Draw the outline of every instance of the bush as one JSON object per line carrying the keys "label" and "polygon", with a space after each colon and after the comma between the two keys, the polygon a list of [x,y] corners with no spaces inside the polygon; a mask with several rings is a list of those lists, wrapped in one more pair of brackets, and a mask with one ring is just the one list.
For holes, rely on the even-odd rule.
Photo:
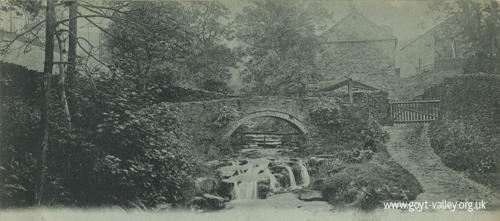
{"label": "bush", "polygon": [[[187,135],[182,132],[177,111],[160,106],[145,111],[125,112],[127,121],[120,121],[116,119],[119,114],[114,111],[104,113],[105,117],[103,123],[98,125],[95,132],[80,138],[82,143],[77,144],[79,150],[73,155],[74,166],[70,170],[74,177],[66,180],[66,184],[69,190],[72,199],[81,205],[112,205],[148,207],[153,207],[163,204],[180,204],[187,200],[182,190],[191,184],[196,167],[194,156],[191,154]],[[82,190],[85,194],[81,195]]]}
{"label": "bush", "polygon": [[324,198],[331,204],[338,207],[358,208],[368,210],[383,206],[382,201],[413,201],[422,190],[421,186],[415,178],[398,164],[390,159],[383,143],[388,139],[388,135],[370,116],[367,110],[357,107],[343,106],[331,101],[323,101],[312,107],[310,111],[312,121],[319,127],[321,137],[325,138],[323,146],[312,151],[323,154],[330,153],[330,158],[317,162],[309,161],[313,183],[312,188],[320,190]]}
{"label": "bush", "polygon": [[490,174],[498,179],[498,173],[500,166],[500,140],[498,139],[500,119],[500,80],[497,76],[478,73],[476,74],[469,74],[448,79],[443,83],[427,90],[424,96],[431,97],[441,97],[441,115],[439,119],[431,124],[429,129],[429,133],[431,145],[434,150],[441,158],[445,165],[457,170],[464,171],[470,174],[470,177],[480,182],[494,187],[496,182],[491,182],[492,179],[482,179],[483,174]]}
{"label": "bush", "polygon": [[347,163],[341,163],[345,166],[337,167],[336,171],[331,171],[329,176],[318,184],[315,188],[321,191],[324,198],[331,204],[338,207],[357,208],[365,210],[375,209],[382,206],[384,201],[407,201],[414,200],[422,190],[421,186],[415,178],[398,164],[393,161],[389,160],[389,156],[383,152],[379,152],[377,158],[382,160],[372,160],[367,162],[351,164]]}
{"label": "bush", "polygon": [[337,101],[323,100],[322,101],[310,107],[309,112],[313,124],[319,128],[319,134],[315,135],[314,139],[318,140],[323,143],[320,147],[315,149],[323,153],[335,153],[341,150],[351,150],[354,148],[361,148],[367,142],[371,140],[375,142],[373,143],[386,141],[387,135],[374,120],[371,118],[367,109],[357,107],[348,105],[340,105]]}
{"label": "bush", "polygon": [[0,207],[23,206],[28,206],[34,204],[35,188],[34,182],[35,178],[35,169],[37,152],[35,147],[39,146],[38,131],[39,126],[37,110],[29,105],[19,97],[2,97],[0,104],[0,200]]}

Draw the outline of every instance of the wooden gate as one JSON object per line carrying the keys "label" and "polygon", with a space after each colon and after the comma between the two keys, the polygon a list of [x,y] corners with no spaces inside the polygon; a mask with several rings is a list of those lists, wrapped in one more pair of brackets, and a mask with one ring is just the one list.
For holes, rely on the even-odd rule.
{"label": "wooden gate", "polygon": [[418,123],[429,122],[438,119],[440,110],[440,100],[426,100],[406,101],[390,100],[390,106],[389,115],[392,122],[398,124],[414,123]]}

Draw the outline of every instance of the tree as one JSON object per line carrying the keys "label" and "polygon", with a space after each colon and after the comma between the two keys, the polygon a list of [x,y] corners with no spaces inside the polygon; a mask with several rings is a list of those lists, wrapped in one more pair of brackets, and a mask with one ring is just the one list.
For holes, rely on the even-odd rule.
{"label": "tree", "polygon": [[449,48],[452,58],[465,57],[467,60],[469,71],[498,72],[498,64],[500,60],[499,54],[500,50],[498,31],[500,28],[500,12],[497,1],[488,1],[457,0],[455,1],[433,1],[429,3],[429,12],[437,18],[444,17],[448,18],[435,34],[435,38],[442,42],[448,42]]}
{"label": "tree", "polygon": [[[42,8],[45,8],[45,19],[37,22],[34,24],[24,28],[21,33],[16,34],[12,40],[4,42],[1,49],[3,54],[9,53],[15,42],[22,39],[24,43],[24,52],[26,52],[33,42],[42,38],[37,32],[45,25],[44,67],[40,87],[41,91],[40,102],[40,126],[41,144],[38,158],[36,204],[40,205],[44,203],[45,190],[48,183],[47,180],[48,169],[49,135],[50,127],[49,111],[51,104],[51,83],[53,75],[53,65],[58,64],[59,68],[61,96],[61,102],[64,107],[64,112],[67,119],[68,127],[71,131],[71,119],[66,94],[65,74],[68,72],[72,78],[76,72],[76,44],[90,57],[96,58],[80,44],[79,41],[88,41],[87,39],[76,36],[76,18],[98,18],[96,17],[111,18],[104,13],[100,14],[82,15],[77,12],[77,1],[60,2],[52,0],[47,0],[45,4],[40,1],[9,1],[2,5],[1,10],[6,11],[14,11],[19,15],[26,13],[34,17],[38,16]],[[56,19],[56,9],[59,6],[70,6],[69,19]],[[68,63],[63,60],[65,41],[62,33],[69,33],[69,50]],[[54,52],[55,48],[54,41],[56,37],[59,44],[59,51],[60,57],[58,62],[54,62]],[[69,30],[60,27],[69,22]],[[111,10],[116,11],[116,8],[104,7],[105,10]],[[67,71],[65,67],[69,62]]]}
{"label": "tree", "polygon": [[[205,71],[189,72],[189,63],[185,61],[196,50],[206,50],[205,59],[212,59],[208,55],[214,50],[224,53],[230,52],[222,43],[228,39],[215,29],[226,25],[212,23],[220,19],[217,15],[203,19],[171,19],[167,25],[164,21],[139,20],[135,10],[141,8],[140,3],[120,2],[100,5],[83,1],[74,2],[48,0],[45,4],[34,2],[46,9],[42,14],[47,17],[24,29],[2,47],[2,52],[9,52],[17,40],[24,40],[26,48],[35,40],[45,37],[44,71],[33,92],[40,105],[32,109],[40,112],[40,119],[27,118],[40,124],[40,129],[23,122],[8,122],[8,127],[18,128],[15,124],[24,123],[21,128],[37,128],[37,133],[24,133],[14,136],[10,133],[2,133],[2,142],[7,147],[2,149],[13,150],[8,156],[10,160],[0,162],[0,173],[9,174],[25,170],[30,161],[28,147],[36,146],[37,160],[36,181],[28,179],[27,183],[36,183],[36,200],[18,199],[26,204],[33,201],[37,206],[53,202],[65,204],[92,205],[103,203],[125,204],[131,201],[147,202],[151,207],[160,203],[179,203],[182,199],[181,186],[190,181],[192,173],[189,168],[194,165],[188,146],[183,146],[188,138],[178,138],[182,135],[170,133],[179,126],[171,123],[178,118],[176,114],[159,114],[168,117],[164,123],[173,128],[157,127],[158,118],[135,112],[145,102],[129,90],[123,91],[120,84],[128,83],[140,87],[152,85],[156,78],[134,80],[113,66],[95,56],[94,46],[88,39],[77,35],[76,19],[85,19],[91,25],[102,31],[110,37],[116,37],[115,33],[95,22],[93,18],[104,18],[115,24],[135,30],[134,41],[125,42],[133,45],[164,46],[171,51],[156,50],[157,55],[165,56],[161,53],[172,53],[162,58],[167,58],[175,52],[175,59],[167,60],[167,64],[193,74],[203,74]],[[169,10],[177,16],[188,15],[195,17],[196,10],[172,1],[173,8],[159,8],[157,15],[161,15],[162,10]],[[218,72],[226,71],[233,58],[226,53],[224,57],[213,61],[221,66],[214,66],[213,79],[217,79]],[[83,62],[87,59],[93,59],[108,68],[110,72],[92,70]],[[71,117],[66,128],[65,120],[61,118],[63,106],[69,106],[62,92],[70,92],[71,116],[65,109],[64,114]],[[10,187],[2,182],[2,187],[22,191],[32,186],[19,185],[18,178],[6,180],[15,184]],[[56,75],[52,74],[54,65],[59,68],[60,87],[56,88],[51,85]],[[18,105],[14,108],[8,108],[9,113],[2,114],[3,119],[20,119],[18,116],[4,117],[20,108],[28,112],[28,108]],[[117,191],[110,191],[102,188],[102,181],[117,184]],[[18,145],[16,139],[41,142]],[[23,4],[17,5],[18,1],[12,1],[11,7],[31,8]],[[2,207],[5,197],[13,191],[0,194]],[[40,29],[45,31],[44,35],[30,35]],[[86,83],[85,74],[95,78]],[[126,188],[130,194],[123,194],[119,188]],[[67,46],[69,50],[66,62],[64,53]],[[14,165],[18,159],[24,159],[24,163]],[[66,13],[65,6],[70,6],[69,17]],[[64,102],[54,102],[59,95]],[[24,176],[33,177],[31,169]],[[59,53],[59,62],[55,56],[56,48]],[[140,170],[130,169],[130,166],[138,166]],[[204,41],[194,40],[203,35]],[[145,39],[162,41],[144,42]],[[211,25],[198,25],[201,21]],[[8,201],[6,205],[19,205]],[[176,32],[172,36],[168,35],[170,31]],[[7,103],[2,99],[2,108]],[[110,165],[109,159],[116,160]],[[189,14],[184,10],[193,10]],[[81,53],[76,53],[77,46]],[[82,193],[82,188],[89,188]],[[146,93],[152,92],[147,88]]]}
{"label": "tree", "polygon": [[[106,31],[108,35],[108,44],[111,55],[110,63],[117,69],[128,82],[135,81],[139,83],[135,86],[140,92],[152,87],[172,85],[185,85],[197,87],[203,87],[206,81],[226,82],[230,76],[229,69],[235,66],[237,59],[231,49],[224,44],[231,39],[230,25],[220,23],[222,19],[226,18],[228,11],[222,4],[215,2],[192,2],[188,3],[172,2],[132,2],[124,14],[116,14],[117,18]],[[134,21],[144,25],[143,29],[134,24],[119,22],[122,20]]]}
{"label": "tree", "polygon": [[43,196],[46,183],[47,167],[47,154],[49,150],[49,123],[48,114],[50,91],[50,76],[52,75],[54,58],[54,38],[56,26],[55,7],[53,0],[47,0],[46,11],[45,45],[45,51],[44,70],[42,78],[42,92],[43,94],[41,104],[41,128],[42,132],[41,147],[41,157],[39,160],[39,170],[40,179],[37,193],[36,202],[37,205],[41,205],[43,201]]}
{"label": "tree", "polygon": [[281,95],[302,96],[306,94],[308,85],[318,80],[320,76],[314,64],[314,57],[320,47],[320,40],[316,34],[321,27],[320,20],[330,18],[325,10],[318,10],[318,5],[304,5],[298,2],[281,0],[279,1],[255,1],[243,9],[241,13],[236,16],[236,37],[244,44],[240,48],[240,52],[243,56],[243,63],[244,67],[241,73],[245,87],[247,93],[266,95]]}

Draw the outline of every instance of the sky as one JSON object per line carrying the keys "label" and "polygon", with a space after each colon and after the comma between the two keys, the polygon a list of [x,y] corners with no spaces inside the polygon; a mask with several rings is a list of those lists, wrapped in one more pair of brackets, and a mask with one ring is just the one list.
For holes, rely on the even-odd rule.
{"label": "sky", "polygon": [[[435,20],[428,12],[430,0],[311,0],[322,4],[328,11],[333,12],[334,18],[330,26],[334,25],[353,10],[353,8],[378,25],[390,27],[397,38],[399,48],[403,46],[408,42],[424,33],[431,27],[440,22]],[[223,2],[233,14],[233,16],[248,4],[249,0],[223,0]],[[230,81],[231,87],[236,88],[240,87],[241,83],[241,79],[239,75],[239,70],[233,70],[232,77]]]}
{"label": "sky", "polygon": [[[440,21],[435,21],[426,13],[427,11],[428,0],[354,0],[350,1],[346,0],[312,0],[321,4],[334,14],[334,20],[331,25],[333,25],[351,12],[353,7],[354,8],[378,25],[391,27],[395,35],[400,43],[407,42],[412,39],[423,33],[434,24]],[[248,0],[237,0],[229,1],[227,0],[223,3],[234,13],[240,11],[244,6],[248,4]],[[425,23],[425,27],[421,26]]]}
{"label": "sky", "polygon": [[[308,0],[315,1],[324,6],[328,10],[334,14],[334,19],[329,26],[333,26],[337,22],[350,13],[354,8],[376,24],[390,27],[398,40],[398,47],[402,47],[408,42],[423,33],[439,21],[436,21],[427,13],[429,0],[328,0]],[[249,0],[221,0],[229,9],[233,16],[249,4]],[[91,42],[98,41],[98,35],[89,30],[86,30],[85,27],[80,27],[79,34],[85,35]],[[7,17],[4,13],[0,20],[1,28],[7,31],[9,24]],[[237,73],[233,73],[232,84],[238,84],[241,80]]]}

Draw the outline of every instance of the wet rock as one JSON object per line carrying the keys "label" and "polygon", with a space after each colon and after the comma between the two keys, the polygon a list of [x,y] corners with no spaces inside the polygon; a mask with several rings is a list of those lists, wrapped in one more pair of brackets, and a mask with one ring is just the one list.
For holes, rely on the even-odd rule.
{"label": "wet rock", "polygon": [[298,197],[300,200],[307,201],[319,201],[323,200],[323,198],[321,192],[316,190],[304,190],[298,193]]}
{"label": "wet rock", "polygon": [[233,165],[229,162],[222,162],[213,166],[214,169],[218,169],[222,167],[230,166]]}
{"label": "wet rock", "polygon": [[232,183],[221,182],[217,192],[217,195],[226,198],[224,199],[228,198],[227,202],[228,201],[231,199],[232,195],[232,191],[234,187],[234,184]]}
{"label": "wet rock", "polygon": [[321,190],[322,188],[325,184],[325,180],[323,179],[320,179],[316,180],[312,183],[311,188],[315,190]]}
{"label": "wet rock", "polygon": [[258,185],[258,195],[259,199],[265,199],[269,193],[270,192],[269,183],[259,182]]}
{"label": "wet rock", "polygon": [[205,208],[207,207],[207,203],[205,199],[203,197],[197,196],[199,197],[195,197],[188,202],[188,205],[192,210]]}
{"label": "wet rock", "polygon": [[206,193],[204,193],[203,196],[208,202],[212,209],[220,209],[224,208],[225,203],[224,205],[225,200],[222,197]]}
{"label": "wet rock", "polygon": [[219,187],[219,180],[215,178],[201,177],[203,178],[198,178],[195,182],[195,191],[198,193],[212,193],[216,192]]}
{"label": "wet rock", "polygon": [[290,186],[290,181],[288,171],[284,168],[282,168],[279,172],[274,174],[277,181],[280,185],[282,187],[286,188]]}
{"label": "wet rock", "polygon": [[188,204],[191,209],[211,210],[215,210],[222,209],[225,207],[225,202],[224,198],[214,195],[205,193],[200,196],[194,197]]}

